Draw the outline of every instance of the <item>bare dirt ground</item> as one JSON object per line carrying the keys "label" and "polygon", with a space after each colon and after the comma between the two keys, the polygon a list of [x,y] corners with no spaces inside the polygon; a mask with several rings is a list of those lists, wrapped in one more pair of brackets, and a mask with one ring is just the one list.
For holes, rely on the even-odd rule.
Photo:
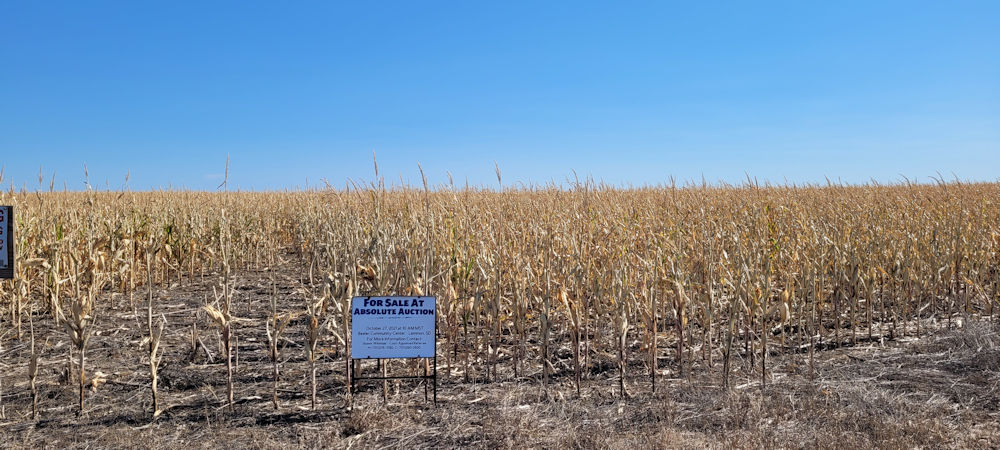
{"label": "bare dirt ground", "polygon": [[[1000,328],[986,318],[954,320],[951,329],[929,320],[925,327],[935,331],[924,337],[883,340],[817,352],[812,380],[804,354],[776,354],[769,358],[769,382],[764,388],[746,360],[736,358],[744,373],[731,379],[732,390],[722,388],[719,362],[713,368],[697,367],[682,378],[673,365],[673,350],[664,342],[656,394],[652,393],[643,356],[633,352],[626,382],[632,397],[623,400],[618,394],[618,374],[613,357],[594,354],[579,397],[576,393],[568,348],[555,351],[555,377],[543,385],[538,366],[514,378],[510,363],[501,361],[498,380],[487,382],[482,372],[470,377],[439,362],[440,375],[438,405],[425,401],[423,386],[411,381],[389,383],[385,401],[381,382],[363,384],[351,410],[347,409],[344,360],[339,341],[327,334],[322,343],[323,356],[318,363],[318,409],[310,410],[308,364],[303,347],[305,324],[301,318],[290,324],[281,348],[280,410],[271,406],[271,370],[263,321],[275,286],[281,311],[301,310],[305,300],[300,268],[289,266],[273,272],[267,270],[240,272],[236,277],[238,363],[235,373],[235,413],[226,408],[225,364],[218,347],[219,333],[200,310],[218,279],[200,276],[155,291],[156,314],[166,318],[165,351],[159,375],[163,414],[152,419],[148,365],[145,354],[145,292],[137,292],[134,311],[127,296],[115,295],[115,306],[98,310],[95,334],[88,347],[87,377],[103,374],[107,381],[87,390],[86,411],[78,415],[76,381],[67,375],[70,343],[66,333],[47,316],[36,311],[33,322],[40,356],[38,419],[31,419],[31,397],[27,374],[30,351],[27,321],[18,340],[6,317],[0,335],[0,409],[0,446],[7,448],[289,448],[528,448],[1000,448]],[[194,325],[205,347],[192,351],[191,335]],[[398,373],[410,370],[402,361],[391,368]]]}

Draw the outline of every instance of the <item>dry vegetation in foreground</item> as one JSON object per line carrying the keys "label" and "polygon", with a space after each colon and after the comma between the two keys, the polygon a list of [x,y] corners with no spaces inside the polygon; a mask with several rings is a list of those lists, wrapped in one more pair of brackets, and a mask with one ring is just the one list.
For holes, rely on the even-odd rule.
{"label": "dry vegetation in foreground", "polygon": [[[1000,442],[997,421],[1000,343],[994,320],[1000,292],[1000,188],[996,183],[844,187],[700,187],[623,190],[583,183],[571,190],[387,190],[378,182],[364,188],[287,193],[103,192],[0,193],[0,203],[16,207],[18,278],[0,283],[0,422],[5,446],[324,447],[806,447],[990,447]],[[440,405],[425,404],[423,387],[412,383],[366,384],[353,400],[347,396],[350,296],[404,294],[438,295]],[[393,360],[390,372],[417,373],[423,365]]]}
{"label": "dry vegetation in foreground", "polygon": [[[65,447],[125,447],[280,448],[291,446],[314,448],[423,448],[427,447],[520,448],[893,448],[937,447],[992,448],[1000,438],[998,385],[1000,381],[1000,327],[985,319],[954,320],[949,331],[941,321],[926,320],[929,335],[871,342],[816,351],[813,378],[801,354],[774,354],[768,384],[763,389],[748,360],[739,355],[730,390],[721,385],[717,371],[696,370],[682,377],[666,363],[655,395],[641,360],[630,361],[625,380],[632,397],[621,398],[615,355],[596,355],[577,396],[571,351],[565,343],[552,352],[553,375],[547,385],[537,376],[514,377],[511,370],[501,371],[499,381],[463,380],[457,371],[442,379],[438,406],[425,402],[423,388],[415,382],[389,384],[386,402],[380,384],[364,385],[351,412],[345,406],[343,361],[330,350],[318,358],[318,409],[310,408],[310,364],[305,346],[309,327],[301,317],[292,323],[280,356],[279,410],[273,409],[269,342],[254,335],[266,327],[263,318],[240,320],[240,334],[249,336],[237,344],[235,411],[229,412],[226,399],[226,369],[218,351],[222,334],[207,330],[200,338],[209,345],[212,361],[182,333],[166,334],[159,377],[161,414],[154,420],[150,417],[149,374],[138,354],[149,333],[125,310],[118,319],[97,322],[89,366],[107,379],[95,389],[87,385],[88,409],[82,417],[75,412],[76,395],[65,358],[58,358],[70,345],[51,324],[35,324],[45,357],[39,371],[40,418],[30,420],[31,398],[22,363],[30,353],[29,344],[9,342],[1,352],[0,367],[5,379],[3,434],[0,445],[10,448]],[[187,331],[206,320],[194,317],[202,298],[211,292],[210,283],[196,283],[160,293],[167,327]],[[258,272],[236,277],[235,288],[253,310],[269,301],[274,292],[294,298],[294,280],[282,276],[271,286],[270,273]]]}

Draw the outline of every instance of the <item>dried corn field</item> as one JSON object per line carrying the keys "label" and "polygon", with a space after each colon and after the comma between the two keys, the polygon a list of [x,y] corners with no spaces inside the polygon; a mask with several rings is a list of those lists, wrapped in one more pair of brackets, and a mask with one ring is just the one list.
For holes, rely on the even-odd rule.
{"label": "dried corn field", "polygon": [[[179,445],[212,427],[285,426],[303,446],[335,445],[301,438],[336,423],[338,439],[370,445],[492,445],[427,433],[396,441],[384,441],[370,411],[396,408],[398,416],[429,408],[441,423],[426,428],[448,427],[447,411],[473,409],[484,399],[500,407],[499,392],[533,389],[516,401],[536,410],[556,400],[624,416],[646,404],[671,404],[680,395],[712,395],[707,403],[747,405],[801,382],[817,399],[835,358],[859,349],[888,349],[950,329],[992,321],[1000,299],[1000,185],[991,183],[871,186],[699,186],[623,189],[582,182],[570,189],[387,189],[377,182],[362,188],[292,192],[53,192],[0,194],[0,203],[16,207],[16,279],[1,281],[0,404],[12,444],[37,444],[32,430],[126,423],[129,437],[184,424],[172,442]],[[423,388],[408,382],[368,384],[348,400],[349,301],[352,295],[422,295],[438,296],[438,370],[443,401],[435,409],[423,401]],[[722,427],[693,430],[676,426],[684,444],[695,446],[729,435]],[[995,392],[1000,366],[989,363],[977,372]],[[392,360],[387,371],[417,374],[423,364]],[[996,417],[996,401],[974,420]],[[108,445],[129,445],[119,437],[96,441]],[[550,445],[529,439],[505,445]],[[70,436],[60,443],[84,445]],[[964,445],[980,441],[941,441]]]}

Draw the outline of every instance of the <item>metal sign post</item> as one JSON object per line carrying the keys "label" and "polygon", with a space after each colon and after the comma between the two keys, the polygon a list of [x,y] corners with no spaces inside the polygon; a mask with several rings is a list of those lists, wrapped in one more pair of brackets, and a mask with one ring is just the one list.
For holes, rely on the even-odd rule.
{"label": "metal sign post", "polygon": [[[427,382],[433,383],[433,399],[437,403],[437,372],[436,355],[437,341],[436,298],[423,296],[388,296],[384,297],[361,296],[352,298],[351,313],[351,351],[348,377],[349,381],[349,393],[353,406],[353,395],[358,381],[371,380],[424,379],[425,401],[427,398]],[[360,376],[362,360],[376,359],[383,368],[383,359],[399,359],[418,358],[425,360],[424,375],[390,376],[383,371],[381,376]],[[433,360],[433,370],[427,367],[427,360]]]}
{"label": "metal sign post", "polygon": [[14,226],[13,206],[0,206],[0,279],[10,279],[14,278]]}

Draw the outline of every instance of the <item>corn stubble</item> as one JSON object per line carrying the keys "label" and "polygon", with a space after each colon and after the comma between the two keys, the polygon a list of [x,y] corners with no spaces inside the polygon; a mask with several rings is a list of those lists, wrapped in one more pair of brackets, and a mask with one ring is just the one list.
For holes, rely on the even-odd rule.
{"label": "corn stubble", "polygon": [[[225,356],[229,410],[233,410],[233,308],[242,301],[234,292],[232,277],[247,269],[278,266],[281,258],[298,258],[308,270],[300,280],[308,300],[280,298],[275,288],[269,310],[250,314],[266,318],[262,326],[241,331],[267,340],[273,379],[272,404],[278,408],[279,341],[286,328],[302,327],[310,370],[310,407],[317,408],[315,373],[326,335],[342,349],[330,362],[350,383],[349,320],[351,295],[425,294],[438,296],[440,369],[450,382],[533,378],[545,384],[569,372],[578,395],[587,384],[608,385],[625,397],[630,388],[655,389],[657,377],[686,377],[693,371],[716,373],[719,386],[730,386],[732,376],[754,377],[767,386],[769,354],[796,353],[811,365],[816,349],[926,334],[932,318],[945,321],[968,315],[993,316],[1000,297],[1000,186],[991,183],[869,186],[699,186],[620,189],[584,181],[567,190],[544,187],[492,190],[455,187],[387,189],[381,179],[370,185],[296,192],[244,193],[155,192],[1,193],[0,203],[17,205],[19,267],[16,282],[0,284],[0,295],[18,340],[21,320],[51,320],[64,326],[78,356],[80,412],[84,410],[85,356],[97,311],[131,307],[139,323],[133,292],[221,276],[212,303],[201,308],[220,329]],[[145,323],[154,416],[160,411],[157,372],[163,320],[155,327],[151,293]],[[39,354],[32,352],[32,361],[25,361],[34,399]],[[278,306],[294,303],[300,314],[278,314]],[[646,369],[629,374],[632,359]],[[604,381],[594,379],[611,366]]]}

